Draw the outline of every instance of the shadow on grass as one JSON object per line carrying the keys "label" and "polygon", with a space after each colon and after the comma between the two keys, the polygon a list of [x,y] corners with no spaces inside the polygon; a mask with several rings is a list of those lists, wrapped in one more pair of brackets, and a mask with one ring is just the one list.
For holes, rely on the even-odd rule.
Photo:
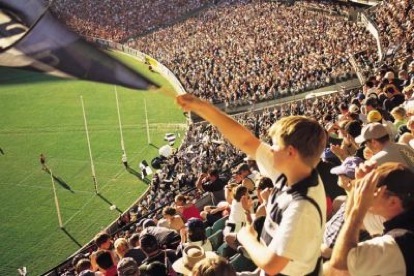
{"label": "shadow on grass", "polygon": [[28,69],[24,70],[0,66],[0,83],[3,85],[21,85],[26,83],[29,84],[33,83],[44,82],[61,81],[62,79],[60,78],[44,74],[40,72],[35,72]]}
{"label": "shadow on grass", "polygon": [[68,232],[63,226],[61,229],[79,248],[82,248],[82,245]]}
{"label": "shadow on grass", "polygon": [[141,177],[141,173],[140,173],[133,169],[129,167],[127,167],[126,170],[131,174],[135,176],[141,181],[148,185],[150,184],[150,180],[146,178],[142,179]]}
{"label": "shadow on grass", "polygon": [[151,143],[149,145],[155,148],[155,149],[159,149],[159,147]]}
{"label": "shadow on grass", "polygon": [[[96,195],[99,197],[108,204],[108,205],[113,206],[114,204],[102,195],[99,193]],[[123,213],[122,210],[121,211],[118,207],[114,208],[120,213],[122,214]]]}
{"label": "shadow on grass", "polygon": [[[74,193],[76,192],[71,189],[71,188],[63,179],[58,176],[52,175],[53,178],[55,182],[57,182],[60,186],[69,191],[73,193]],[[43,170],[50,175],[51,173],[52,172],[48,169]]]}

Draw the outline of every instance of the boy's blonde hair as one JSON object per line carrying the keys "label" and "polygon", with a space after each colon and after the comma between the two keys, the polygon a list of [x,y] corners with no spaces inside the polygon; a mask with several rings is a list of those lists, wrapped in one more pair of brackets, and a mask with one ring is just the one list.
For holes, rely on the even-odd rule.
{"label": "boy's blonde hair", "polygon": [[325,131],[319,123],[313,119],[302,116],[289,116],[281,119],[274,124],[272,126],[269,130],[269,134],[280,146],[285,147],[290,145],[298,151],[301,157],[303,162],[313,168],[315,168],[319,162],[322,153],[326,146],[327,137]]}

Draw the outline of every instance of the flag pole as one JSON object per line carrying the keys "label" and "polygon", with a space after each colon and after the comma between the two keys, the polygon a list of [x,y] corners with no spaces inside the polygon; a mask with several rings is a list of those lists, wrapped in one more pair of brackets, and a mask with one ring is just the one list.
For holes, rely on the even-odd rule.
{"label": "flag pole", "polygon": [[144,99],[145,116],[146,120],[146,124],[147,136],[148,144],[151,144],[150,134],[149,127],[148,117],[147,110],[146,99]]}
{"label": "flag pole", "polygon": [[53,174],[54,173],[50,170],[49,169],[50,172],[52,184],[54,196],[54,198],[57,214],[60,228],[63,228],[63,225],[60,211],[59,202],[57,196],[55,184]]}
{"label": "flag pole", "polygon": [[120,112],[118,97],[117,88],[115,85],[115,91],[116,101],[118,117],[120,133],[121,143],[121,148],[123,153],[126,157],[126,153],[124,143],[122,127]]}
{"label": "flag pole", "polygon": [[87,140],[90,158],[91,165],[92,177],[94,185],[95,193],[98,194],[97,180],[96,178],[95,169],[92,156],[91,148],[88,130],[86,116],[84,105],[83,97],[81,96],[80,95],[82,107],[83,112],[84,122]]}

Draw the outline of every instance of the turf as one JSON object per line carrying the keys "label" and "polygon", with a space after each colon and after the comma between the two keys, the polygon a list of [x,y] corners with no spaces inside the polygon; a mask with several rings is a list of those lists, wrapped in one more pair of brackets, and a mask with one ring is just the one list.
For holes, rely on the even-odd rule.
{"label": "turf", "polygon": [[[57,265],[90,240],[99,231],[107,226],[119,216],[119,211],[108,209],[114,203],[120,210],[124,210],[132,204],[147,187],[145,183],[124,169],[121,160],[121,149],[114,86],[82,81],[64,80],[39,74],[0,68],[0,148],[4,151],[4,155],[0,155],[0,201],[2,205],[0,213],[0,236],[2,252],[0,259],[0,275],[16,275],[19,267],[26,266],[30,275],[38,275]],[[157,148],[165,144],[163,137],[166,132],[174,132],[186,122],[182,113],[175,105],[172,98],[153,92],[134,91],[117,86],[125,145],[129,162],[134,170],[139,172],[138,163],[144,159],[149,161],[158,154]],[[65,231],[59,228],[53,195],[51,176],[40,168],[39,157],[40,153],[45,153],[47,160],[47,164],[55,176],[56,189]],[[93,157],[100,196],[95,194],[82,112],[80,96],[84,98]],[[123,55],[118,57],[130,63],[133,67],[165,86],[165,82],[160,75],[149,72],[145,65],[138,63]],[[144,99],[147,104],[152,145],[148,144],[147,139],[144,106]]]}

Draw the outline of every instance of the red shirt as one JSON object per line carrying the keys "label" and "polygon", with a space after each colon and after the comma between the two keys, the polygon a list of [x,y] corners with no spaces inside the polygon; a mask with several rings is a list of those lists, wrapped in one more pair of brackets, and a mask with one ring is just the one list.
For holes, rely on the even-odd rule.
{"label": "red shirt", "polygon": [[193,204],[187,207],[184,207],[182,212],[182,216],[186,221],[191,218],[193,218],[202,219],[200,215],[200,213],[196,206]]}

